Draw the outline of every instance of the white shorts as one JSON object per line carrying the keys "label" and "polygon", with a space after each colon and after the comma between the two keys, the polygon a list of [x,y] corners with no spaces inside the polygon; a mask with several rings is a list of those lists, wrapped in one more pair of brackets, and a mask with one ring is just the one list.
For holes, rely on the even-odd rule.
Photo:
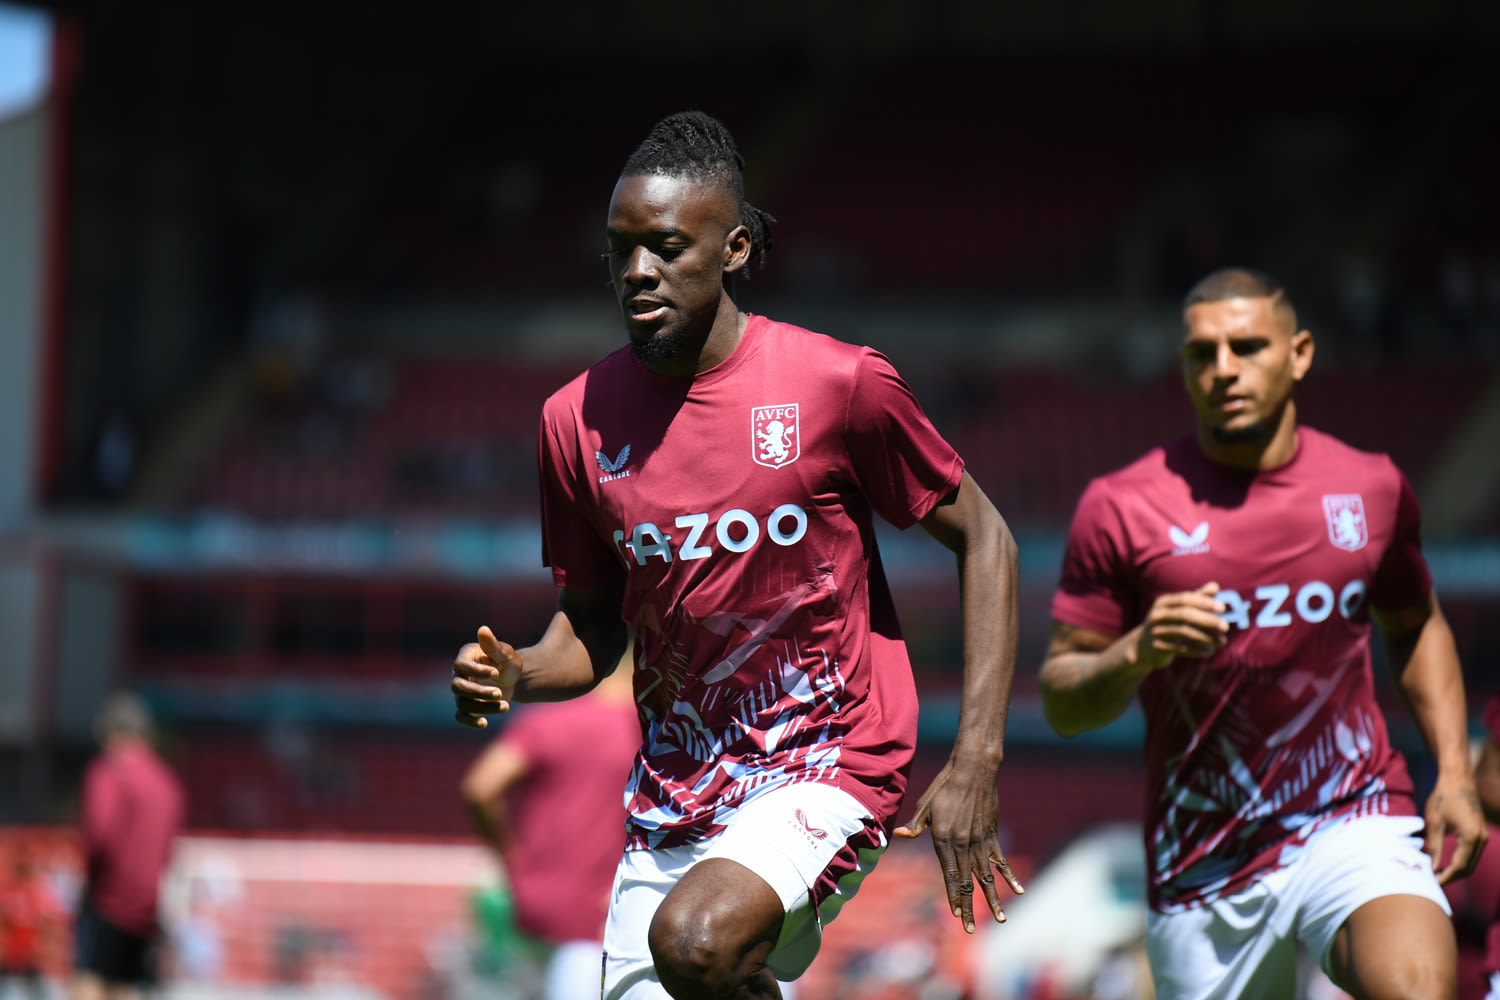
{"label": "white shorts", "polygon": [[1159,1000],[1228,1000],[1291,997],[1295,991],[1297,946],[1299,941],[1327,973],[1329,952],[1336,934],[1355,909],[1378,897],[1410,894],[1431,900],[1452,915],[1418,835],[1424,823],[1420,817],[1376,815],[1336,822],[1315,832],[1284,867],[1266,874],[1238,892],[1202,906],[1168,914],[1153,911],[1148,915],[1147,948]]}
{"label": "white shorts", "polygon": [[648,943],[648,930],[656,910],[669,891],[694,864],[709,858],[725,858],[746,866],[763,879],[780,897],[785,911],[781,934],[766,963],[779,980],[794,980],[808,968],[821,945],[821,929],[855,893],[887,845],[882,829],[865,807],[848,794],[830,786],[804,782],[780,787],[754,798],[732,816],[722,834],[697,843],[676,848],[626,851],[616,873],[604,940],[604,1000],[665,1000],[669,997],[658,981]]}

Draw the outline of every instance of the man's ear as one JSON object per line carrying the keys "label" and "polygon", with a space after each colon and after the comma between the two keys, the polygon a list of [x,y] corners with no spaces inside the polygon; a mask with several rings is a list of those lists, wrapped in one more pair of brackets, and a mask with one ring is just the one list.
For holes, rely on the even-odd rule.
{"label": "man's ear", "polygon": [[749,229],[743,225],[738,225],[728,233],[725,240],[723,254],[723,270],[727,273],[736,273],[742,271],[747,264],[753,246]]}
{"label": "man's ear", "polygon": [[1294,334],[1291,341],[1292,375],[1294,381],[1300,381],[1306,374],[1312,363],[1315,352],[1315,344],[1313,336],[1309,330],[1303,329]]}

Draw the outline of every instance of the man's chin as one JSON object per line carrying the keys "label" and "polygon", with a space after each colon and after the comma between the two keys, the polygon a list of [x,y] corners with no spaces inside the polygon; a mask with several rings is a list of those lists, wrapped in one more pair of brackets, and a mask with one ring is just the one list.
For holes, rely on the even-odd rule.
{"label": "man's chin", "polygon": [[1230,445],[1261,443],[1268,439],[1268,424],[1258,421],[1253,423],[1236,426],[1215,426],[1211,428],[1210,432],[1215,441],[1221,444]]}
{"label": "man's chin", "polygon": [[682,353],[683,339],[677,330],[655,332],[644,340],[639,340],[632,336],[630,343],[630,349],[637,360],[647,365],[664,363],[674,360]]}

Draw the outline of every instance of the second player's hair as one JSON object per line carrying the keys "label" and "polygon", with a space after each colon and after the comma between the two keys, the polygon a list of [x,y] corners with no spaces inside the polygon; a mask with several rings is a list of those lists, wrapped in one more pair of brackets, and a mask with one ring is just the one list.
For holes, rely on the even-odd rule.
{"label": "second player's hair", "polygon": [[1230,267],[1214,271],[1201,279],[1191,288],[1183,300],[1182,311],[1185,316],[1188,309],[1197,304],[1223,301],[1234,298],[1267,298],[1272,300],[1278,310],[1283,311],[1290,320],[1292,330],[1296,330],[1296,311],[1281,281],[1266,272],[1242,267]]}
{"label": "second player's hair", "polygon": [[659,121],[627,159],[620,176],[641,176],[660,175],[718,184],[734,196],[738,204],[740,221],[749,230],[752,248],[758,266],[764,267],[766,255],[773,246],[774,216],[746,202],[744,197],[743,158],[732,135],[722,122],[703,111],[686,111],[673,114]]}

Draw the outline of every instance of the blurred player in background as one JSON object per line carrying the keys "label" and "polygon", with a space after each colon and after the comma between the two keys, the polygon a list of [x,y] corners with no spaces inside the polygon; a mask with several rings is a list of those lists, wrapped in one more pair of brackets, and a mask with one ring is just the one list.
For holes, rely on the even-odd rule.
{"label": "blurred player in background", "polygon": [[157,950],[161,935],[158,919],[159,889],[173,843],[184,817],[184,795],[178,780],[151,746],[152,722],[144,703],[134,695],[123,693],[110,696],[95,717],[95,734],[102,748],[85,770],[81,800],[81,834],[86,880],[75,923],[75,961],[74,1000],[123,1000],[155,986],[157,979]]}
{"label": "blurred player in background", "polygon": [[[1467,741],[1465,696],[1457,652],[1421,554],[1417,500],[1402,473],[1385,456],[1361,452],[1297,422],[1293,390],[1312,364],[1314,345],[1281,285],[1265,274],[1236,269],[1211,273],[1185,298],[1182,365],[1198,428],[1089,485],[1078,503],[1068,541],[1040,686],[1048,719],[1065,736],[1107,725],[1138,695],[1145,709],[1149,792],[1146,840],[1151,878],[1148,948],[1159,998],[1277,998],[1293,996],[1296,944],[1301,941],[1335,983],[1358,998],[1452,997],[1455,986],[1455,937],[1440,884],[1462,876],[1475,865],[1486,838]],[[1375,697],[1368,640],[1372,618],[1381,627],[1396,683],[1437,765],[1435,787],[1418,817],[1406,765],[1392,748]],[[1457,837],[1452,859],[1434,873],[1445,832]]]}
{"label": "blurred player in background", "polygon": [[965,644],[964,695],[956,746],[900,835],[932,831],[951,911],[973,930],[975,887],[996,920],[1004,919],[994,871],[1020,892],[998,843],[998,773],[1016,642],[1016,552],[1009,529],[886,359],[876,352],[739,310],[732,296],[733,280],[770,249],[772,217],[744,202],[741,154],[722,123],[691,111],[662,120],[628,159],[608,204],[606,256],[630,342],[552,396],[544,406],[540,447],[544,556],[560,588],[558,612],[538,643],[518,650],[484,630],[456,658],[452,685],[460,721],[475,726],[513,701],[557,700],[582,694],[612,669],[628,626],[635,633],[635,688],[645,741],[630,782],[628,835],[606,928],[606,998],[775,997],[813,961],[822,931],[882,853],[902,799],[916,735],[916,688],[873,536],[877,513],[903,529],[917,522],[957,557]]}
{"label": "blurred player in background", "polygon": [[564,702],[529,706],[517,713],[467,771],[460,788],[477,833],[499,854],[513,903],[516,929],[547,944],[543,1000],[575,1000],[598,993],[603,949],[602,938],[612,882],[624,841],[624,790],[641,738],[632,689],[630,657],[625,655],[615,670],[586,695]]}
{"label": "blurred player in background", "polygon": [[[1476,782],[1482,806],[1487,820],[1493,828],[1500,827],[1500,694],[1490,698],[1486,705],[1483,717],[1487,733],[1482,743],[1476,767]],[[1485,968],[1489,981],[1489,991],[1486,1000],[1500,1000],[1500,892],[1495,891],[1500,880],[1500,867],[1492,859],[1488,867],[1491,875],[1488,894],[1491,911],[1485,950]],[[1490,853],[1500,853],[1493,847]]]}
{"label": "blurred player in background", "polygon": [[7,871],[0,875],[0,997],[15,995],[39,1000],[51,993],[43,972],[44,957],[53,941],[65,929],[66,913],[55,897],[52,888],[34,862],[31,845],[17,840],[8,859]]}

